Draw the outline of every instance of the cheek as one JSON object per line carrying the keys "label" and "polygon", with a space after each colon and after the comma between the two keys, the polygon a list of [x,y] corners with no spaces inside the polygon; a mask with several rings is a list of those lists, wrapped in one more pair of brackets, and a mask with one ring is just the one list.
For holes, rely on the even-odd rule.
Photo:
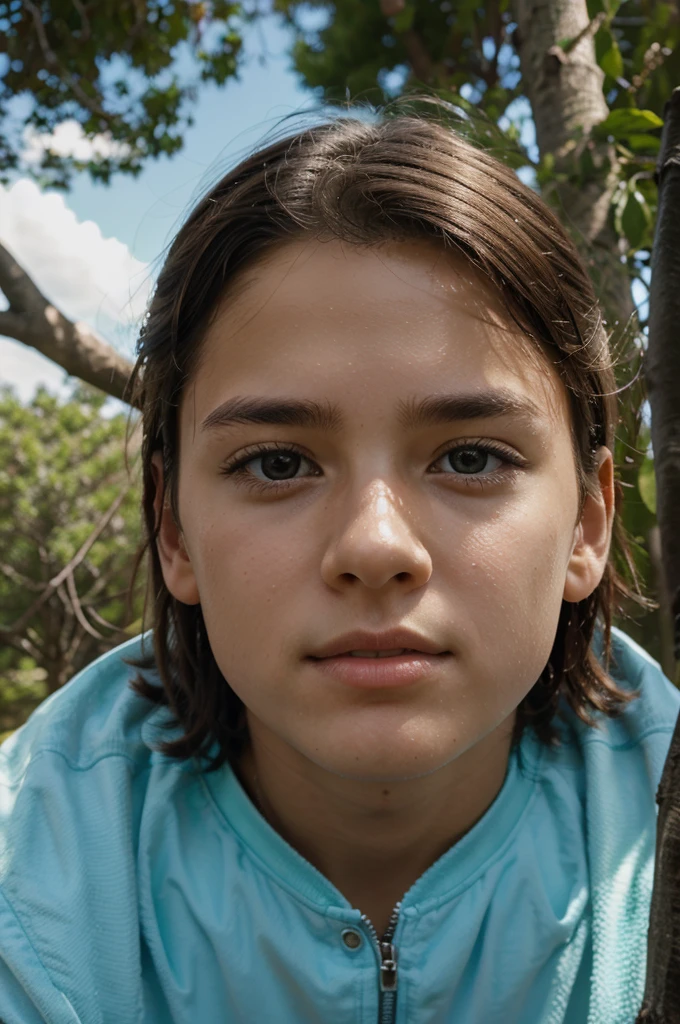
{"label": "cheek", "polygon": [[[563,517],[535,505],[497,518],[475,532],[469,561],[469,606],[477,641],[491,658],[526,658],[541,671],[549,656],[558,623],[572,533],[567,530]],[[488,643],[490,635],[494,642]]]}
{"label": "cheek", "polygon": [[191,555],[210,643],[222,671],[227,676],[245,664],[262,669],[279,656],[291,626],[293,596],[301,590],[301,575],[309,576],[309,566],[301,565],[302,537],[299,544],[282,523],[274,525],[270,521],[259,530],[252,514],[241,516],[226,515],[219,517],[204,517],[193,522]]}

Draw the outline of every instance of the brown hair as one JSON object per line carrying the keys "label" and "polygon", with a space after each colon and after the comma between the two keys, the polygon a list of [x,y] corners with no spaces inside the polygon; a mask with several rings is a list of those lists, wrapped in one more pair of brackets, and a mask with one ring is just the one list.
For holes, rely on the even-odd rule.
{"label": "brown hair", "polygon": [[[170,757],[204,757],[209,771],[238,756],[248,738],[243,705],[220,672],[209,643],[201,607],[181,604],[166,589],[157,550],[151,456],[161,450],[165,485],[177,523],[178,411],[181,393],[196,370],[204,333],[226,288],[242,270],[285,241],[300,235],[370,246],[388,239],[426,239],[459,252],[500,291],[509,314],[531,342],[554,362],[568,393],[572,415],[573,446],[582,503],[596,483],[596,453],[599,446],[613,447],[617,413],[616,388],[606,335],[591,283],[572,242],[548,207],[505,166],[454,130],[441,118],[399,113],[371,123],[345,116],[298,132],[255,153],[220,180],[198,204],[170,247],[139,337],[137,362],[131,380],[131,401],[143,411],[143,509],[151,573],[154,656],[132,663],[141,669],[156,667],[162,688],[139,676],[133,683],[136,692],[169,708],[184,734],[159,746]],[[537,682],[518,707],[514,743],[529,723],[543,742],[555,742],[554,717],[562,694],[582,721],[595,725],[594,711],[616,716],[636,694],[619,689],[609,675],[611,614],[617,596],[635,597],[614,566],[615,549],[636,580],[621,523],[615,515],[613,549],[600,584],[588,598],[576,604],[563,602],[551,657]],[[603,664],[590,649],[597,619],[602,628]]]}

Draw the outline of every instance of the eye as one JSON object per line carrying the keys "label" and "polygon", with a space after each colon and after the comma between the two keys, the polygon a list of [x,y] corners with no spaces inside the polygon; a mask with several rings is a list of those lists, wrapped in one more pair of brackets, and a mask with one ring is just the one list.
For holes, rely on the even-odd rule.
{"label": "eye", "polygon": [[460,443],[444,452],[432,464],[431,471],[452,478],[461,478],[465,483],[501,481],[521,468],[526,467],[526,461],[516,453],[498,444],[489,441],[479,442]]}
{"label": "eye", "polygon": [[501,458],[489,450],[480,446],[467,446],[453,449],[438,459],[443,467],[443,472],[448,472],[452,470],[457,474],[474,475],[496,471],[504,462]]}
{"label": "eye", "polygon": [[307,476],[319,476],[320,472],[314,463],[301,452],[291,447],[264,445],[254,448],[222,466],[220,471],[223,475],[230,476],[250,485],[262,488],[290,483]]}
{"label": "eye", "polygon": [[287,480],[295,478],[301,467],[305,464],[310,464],[310,460],[307,459],[298,452],[291,450],[273,450],[250,460],[247,464],[255,477],[259,479],[273,481]]}

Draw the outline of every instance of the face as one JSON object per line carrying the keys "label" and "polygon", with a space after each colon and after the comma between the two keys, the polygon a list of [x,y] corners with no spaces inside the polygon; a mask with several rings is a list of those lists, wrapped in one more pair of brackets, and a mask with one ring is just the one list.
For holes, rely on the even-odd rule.
{"label": "face", "polygon": [[[396,781],[432,773],[499,733],[509,734],[517,707],[536,681],[550,656],[562,600],[580,601],[598,585],[606,562],[611,526],[611,455],[602,448],[598,495],[588,498],[581,517],[566,392],[548,358],[530,348],[491,289],[464,262],[425,242],[393,242],[369,249],[307,239],[284,245],[233,286],[208,331],[195,379],[185,389],[180,410],[179,529],[165,508],[158,546],[166,582],[174,596],[188,604],[201,603],[211,646],[221,671],[246,706],[253,739],[344,778]],[[411,629],[437,653],[386,658],[320,657],[335,640],[355,630],[370,636],[350,642],[354,650],[368,648],[373,635],[396,629]]]}

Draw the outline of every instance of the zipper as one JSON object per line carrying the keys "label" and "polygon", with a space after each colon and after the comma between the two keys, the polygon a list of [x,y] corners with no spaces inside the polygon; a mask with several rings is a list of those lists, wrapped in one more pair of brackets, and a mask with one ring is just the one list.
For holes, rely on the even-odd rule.
{"label": "zipper", "polygon": [[398,902],[393,910],[384,935],[380,939],[373,924],[366,915],[361,914],[361,920],[369,931],[378,950],[380,960],[379,981],[379,1007],[378,1024],[394,1024],[396,1017],[397,983],[398,979],[397,956],[397,951],[392,941],[397,927],[402,902]]}

